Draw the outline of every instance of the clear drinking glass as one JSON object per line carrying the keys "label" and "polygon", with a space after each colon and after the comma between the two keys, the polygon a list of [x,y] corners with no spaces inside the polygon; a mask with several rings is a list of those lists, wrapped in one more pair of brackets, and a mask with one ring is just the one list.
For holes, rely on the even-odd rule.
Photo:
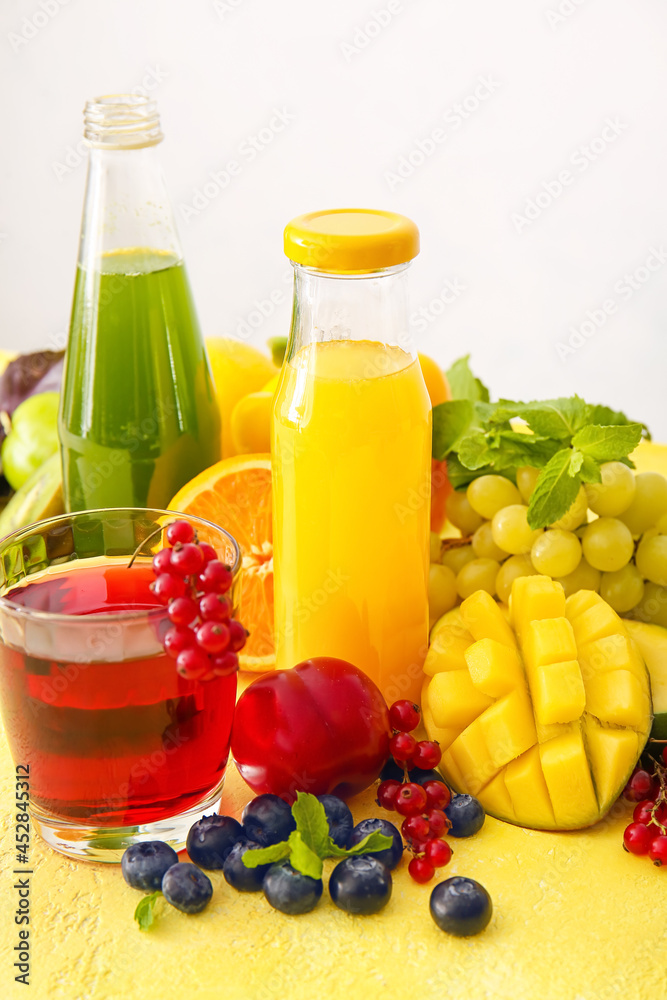
{"label": "clear drinking glass", "polygon": [[[226,768],[236,694],[236,675],[200,681],[182,679],[161,643],[170,621],[150,591],[152,557],[164,544],[164,528],[177,517],[191,522],[201,542],[208,542],[234,571],[232,598],[235,607],[239,596],[240,551],[233,537],[211,522],[157,510],[118,508],[59,516],[21,529],[0,542],[0,693],[3,721],[14,762],[29,772],[31,817],[37,830],[50,846],[68,855],[99,861],[118,861],[127,845],[143,840],[161,839],[180,849],[193,822],[218,806]],[[141,546],[130,569],[130,556]]]}

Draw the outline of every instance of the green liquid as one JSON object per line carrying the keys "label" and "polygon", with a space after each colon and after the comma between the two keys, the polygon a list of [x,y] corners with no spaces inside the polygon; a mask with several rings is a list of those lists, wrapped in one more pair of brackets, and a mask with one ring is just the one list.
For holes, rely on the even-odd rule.
{"label": "green liquid", "polygon": [[140,249],[105,254],[100,271],[78,268],[64,378],[59,429],[62,449],[65,500],[68,511],[120,506],[165,507],[181,486],[220,458],[220,418],[207,359],[184,267],[174,257]]}

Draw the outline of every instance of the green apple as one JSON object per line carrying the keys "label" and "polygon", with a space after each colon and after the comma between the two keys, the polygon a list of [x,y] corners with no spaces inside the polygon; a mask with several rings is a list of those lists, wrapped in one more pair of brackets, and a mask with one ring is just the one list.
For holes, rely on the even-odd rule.
{"label": "green apple", "polygon": [[45,392],[28,397],[15,410],[12,416],[10,430],[2,445],[1,454],[3,472],[12,489],[18,490],[45,461],[59,449],[59,443],[57,427],[59,394],[55,392]]}

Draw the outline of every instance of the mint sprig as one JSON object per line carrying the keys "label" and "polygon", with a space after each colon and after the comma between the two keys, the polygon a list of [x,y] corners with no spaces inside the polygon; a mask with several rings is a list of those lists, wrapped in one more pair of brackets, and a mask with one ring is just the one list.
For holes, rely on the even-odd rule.
{"label": "mint sprig", "polygon": [[260,865],[282,861],[288,858],[292,866],[303,874],[316,879],[322,878],[323,859],[330,857],[349,857],[387,849],[393,844],[391,838],[378,832],[373,832],[352,848],[344,849],[335,844],[331,837],[324,807],[317,797],[309,793],[298,792],[296,801],[291,808],[296,824],[296,830],[292,832],[287,840],[267,847],[250,850],[244,853],[242,859],[246,867],[254,868]]}
{"label": "mint sprig", "polygon": [[162,892],[158,890],[142,898],[135,909],[134,918],[137,922],[141,931],[146,931],[151,927],[155,920],[155,907],[159,899],[163,898]]}
{"label": "mint sprig", "polygon": [[[468,355],[454,363],[446,373],[454,399],[433,408],[433,458],[440,460],[447,459],[448,476],[454,489],[464,489],[473,479],[486,474],[500,474],[516,482],[516,470],[524,465],[541,469],[528,509],[528,522],[534,530],[551,524],[566,513],[583,483],[601,482],[600,463],[619,460],[633,469],[629,456],[643,436],[651,438],[645,424],[632,422],[621,412],[599,404],[590,404],[578,396],[523,402],[503,399],[491,404],[486,386],[470,371]],[[526,424],[526,433],[517,428],[517,420]]]}

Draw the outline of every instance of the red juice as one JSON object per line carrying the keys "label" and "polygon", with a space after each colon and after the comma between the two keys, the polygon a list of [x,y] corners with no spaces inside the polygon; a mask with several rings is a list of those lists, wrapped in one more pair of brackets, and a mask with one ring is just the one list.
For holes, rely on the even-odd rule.
{"label": "red juice", "polygon": [[[164,608],[157,603],[148,586],[154,578],[150,564],[136,564],[129,570],[125,561],[105,560],[54,568],[3,595],[5,599],[26,609],[19,648],[7,634],[0,646],[0,698],[7,737],[16,761],[30,766],[32,805],[68,821],[115,827],[143,824],[173,817],[196,805],[223,779],[227,760],[236,693],[236,675],[205,681],[184,680],[177,674],[175,661],[162,651],[161,640],[170,624]],[[48,626],[29,610],[73,618],[48,619]]]}

